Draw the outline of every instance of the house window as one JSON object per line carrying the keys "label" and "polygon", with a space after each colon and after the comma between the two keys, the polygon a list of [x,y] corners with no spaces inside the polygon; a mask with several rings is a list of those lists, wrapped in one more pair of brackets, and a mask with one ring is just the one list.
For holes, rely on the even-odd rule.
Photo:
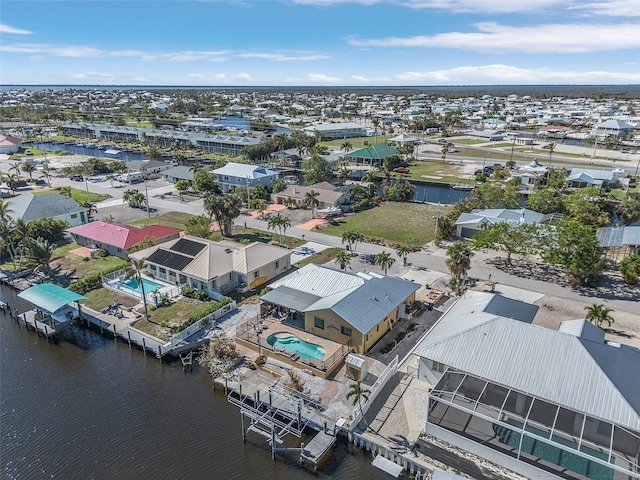
{"label": "house window", "polygon": [[254,279],[257,279],[259,274],[259,271],[255,271],[254,274]]}
{"label": "house window", "polygon": [[156,266],[152,264],[150,266],[150,270],[154,272],[157,270]]}
{"label": "house window", "polygon": [[232,278],[232,273],[229,273],[229,279],[231,282]]}
{"label": "house window", "polygon": [[315,327],[320,329],[324,329],[324,320],[318,317],[314,317],[314,323]]}
{"label": "house window", "polygon": [[227,181],[229,181],[229,176],[224,176],[224,180]]}
{"label": "house window", "polygon": [[77,217],[77,214],[71,214],[71,218],[74,219],[78,218]]}
{"label": "house window", "polygon": [[279,267],[279,261],[276,261],[275,264],[275,268],[278,269]]}
{"label": "house window", "polygon": [[341,332],[343,335],[350,336],[352,335],[352,330],[351,328],[342,326],[341,328]]}

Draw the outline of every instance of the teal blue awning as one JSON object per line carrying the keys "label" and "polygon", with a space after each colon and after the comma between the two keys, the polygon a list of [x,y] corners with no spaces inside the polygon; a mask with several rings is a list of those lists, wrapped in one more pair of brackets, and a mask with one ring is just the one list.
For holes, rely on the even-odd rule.
{"label": "teal blue awning", "polygon": [[83,299],[87,298],[83,296],[54,284],[47,283],[33,286],[19,293],[18,296],[31,303],[37,307],[50,313],[53,313],[68,304]]}

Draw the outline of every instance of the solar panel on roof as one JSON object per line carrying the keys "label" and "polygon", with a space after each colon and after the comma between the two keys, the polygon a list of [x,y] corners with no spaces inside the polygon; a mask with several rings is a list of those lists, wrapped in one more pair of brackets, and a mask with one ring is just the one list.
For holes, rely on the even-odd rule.
{"label": "solar panel on roof", "polygon": [[182,238],[177,241],[171,248],[172,251],[183,253],[192,257],[197,255],[201,250],[205,248],[204,244],[190,240]]}
{"label": "solar panel on roof", "polygon": [[190,263],[193,259],[184,255],[167,250],[159,249],[147,258],[148,262],[157,264],[171,269],[180,271]]}

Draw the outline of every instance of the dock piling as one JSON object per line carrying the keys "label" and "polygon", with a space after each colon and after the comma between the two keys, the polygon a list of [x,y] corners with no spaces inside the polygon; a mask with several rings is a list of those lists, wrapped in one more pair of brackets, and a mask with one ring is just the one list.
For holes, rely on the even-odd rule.
{"label": "dock piling", "polygon": [[113,327],[114,341],[117,342],[117,338],[116,325],[114,324],[112,325]]}

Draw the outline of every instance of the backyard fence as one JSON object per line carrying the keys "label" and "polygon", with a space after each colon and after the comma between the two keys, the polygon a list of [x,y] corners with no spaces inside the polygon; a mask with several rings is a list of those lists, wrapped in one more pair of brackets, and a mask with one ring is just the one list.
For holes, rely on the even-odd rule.
{"label": "backyard fence", "polygon": [[174,347],[212,322],[237,309],[236,301],[232,301],[194,323],[171,337],[167,346]]}

